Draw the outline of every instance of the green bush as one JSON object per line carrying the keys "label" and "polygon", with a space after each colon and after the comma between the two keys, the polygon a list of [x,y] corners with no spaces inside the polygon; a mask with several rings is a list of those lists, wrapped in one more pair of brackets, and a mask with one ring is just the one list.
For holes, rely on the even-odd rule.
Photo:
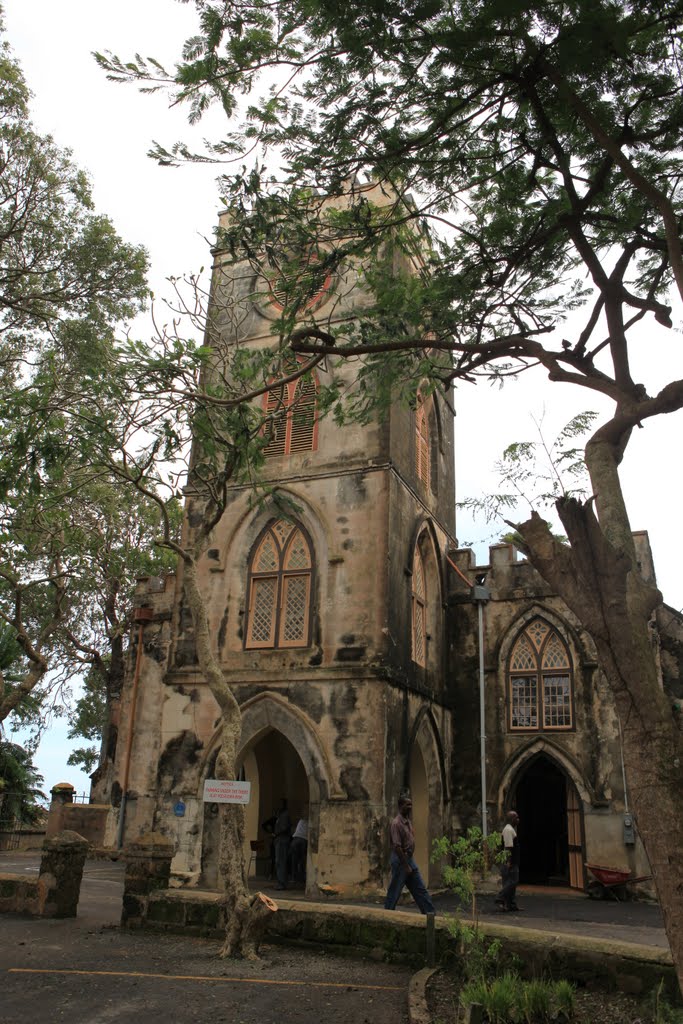
{"label": "green bush", "polygon": [[574,988],[568,981],[553,982],[544,980],[523,981],[517,973],[507,972],[498,977],[488,980],[480,977],[465,984],[460,993],[460,1001],[464,1008],[476,1003],[482,1006],[487,1024],[551,1024],[555,1021],[571,1021],[574,1008]]}

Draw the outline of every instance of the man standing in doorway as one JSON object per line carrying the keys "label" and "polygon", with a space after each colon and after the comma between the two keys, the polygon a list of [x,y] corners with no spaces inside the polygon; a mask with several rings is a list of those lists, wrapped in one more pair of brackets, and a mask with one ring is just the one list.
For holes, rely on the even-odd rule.
{"label": "man standing in doorway", "polygon": [[291,822],[286,799],[282,798],[280,807],[275,816],[274,830],[275,862],[277,884],[275,889],[282,890],[287,889],[288,877],[288,859],[291,830]]}
{"label": "man standing in doorway", "polygon": [[502,886],[495,901],[503,912],[518,912],[522,909],[516,904],[516,888],[519,881],[519,864],[520,854],[517,830],[519,822],[519,817],[515,811],[509,811],[506,816],[506,824],[503,829],[502,835],[505,859],[501,865],[501,876]]}
{"label": "man standing in doorway", "polygon": [[390,833],[391,851],[390,862],[392,874],[384,905],[385,909],[394,911],[405,884],[422,914],[435,913],[433,903],[422,878],[418,867],[413,858],[415,843],[412,821],[411,822],[412,802],[409,797],[403,796],[398,800],[398,813],[390,825]]}

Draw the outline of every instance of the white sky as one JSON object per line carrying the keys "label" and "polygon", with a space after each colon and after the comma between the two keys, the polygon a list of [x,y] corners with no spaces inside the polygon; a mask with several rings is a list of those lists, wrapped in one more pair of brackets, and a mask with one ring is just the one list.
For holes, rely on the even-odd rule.
{"label": "white sky", "polygon": [[[182,41],[194,31],[195,5],[166,0],[2,0],[8,39],[34,94],[33,119],[39,131],[52,134],[59,145],[73,149],[74,161],[91,175],[97,211],[108,214],[125,240],[143,244],[151,254],[151,284],[157,295],[168,294],[164,279],[209,266],[208,244],[219,208],[214,167],[161,168],[145,156],[152,139],[168,144],[181,137],[198,145],[203,136],[217,138],[223,122],[217,113],[190,132],[182,110],[170,110],[163,95],[141,96],[133,87],[110,84],[90,56],[93,50],[111,50],[125,59],[137,52],[153,56],[170,67]],[[550,384],[540,372],[532,380],[512,381],[502,390],[461,385],[456,394],[457,485],[459,498],[495,491],[498,483],[491,469],[509,442],[535,439],[531,417],[545,417],[549,439],[577,412],[597,407],[592,395],[573,386]],[[681,455],[683,412],[651,422],[634,434],[624,463],[622,477],[633,529],[648,529],[660,585],[667,602],[678,608],[683,606],[679,529],[683,507],[683,461]],[[670,378],[683,376],[683,349],[678,315],[676,331],[665,332],[653,325],[642,334],[633,362],[651,394]],[[48,787],[67,779],[80,790],[88,789],[88,779],[65,765],[68,749],[64,728],[54,728],[42,744],[36,760]],[[481,563],[488,559],[487,544],[498,537],[503,526],[477,524],[459,513],[457,534],[461,542],[473,542]],[[144,322],[136,325],[142,333],[151,333]]]}

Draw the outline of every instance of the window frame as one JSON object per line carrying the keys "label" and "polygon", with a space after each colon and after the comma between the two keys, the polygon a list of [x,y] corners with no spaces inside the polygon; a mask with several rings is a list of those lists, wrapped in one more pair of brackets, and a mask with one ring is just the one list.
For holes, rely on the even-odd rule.
{"label": "window frame", "polygon": [[[413,663],[424,669],[427,665],[427,607],[428,603],[427,586],[424,559],[418,545],[416,545],[413,557],[411,580],[411,656]],[[417,620],[421,621],[422,649],[422,661],[417,656]],[[422,595],[417,592],[416,581],[419,577],[422,581]]]}
{"label": "window frame", "polygon": [[418,389],[415,413],[415,468],[417,479],[424,485],[427,490],[431,490],[431,476],[432,448],[431,429],[428,403],[431,397],[425,400]]}
{"label": "window frame", "polygon": [[[573,664],[569,645],[558,628],[541,616],[536,616],[519,630],[510,649],[506,670],[506,701],[508,709],[508,731],[512,733],[563,733],[575,731],[574,686]],[[515,701],[515,683],[520,684],[524,679],[532,683],[530,698],[535,712],[535,725],[514,725],[514,715],[519,706],[519,695]],[[524,636],[534,656],[535,668],[512,669],[512,662],[519,644]],[[567,664],[561,667],[544,665],[544,656],[553,637],[557,638],[566,654]],[[551,703],[547,690],[547,681],[551,679],[566,680],[569,700],[561,706],[557,700]],[[546,720],[558,706],[568,708],[569,722],[561,725],[546,724]],[[542,623],[547,629],[547,633],[538,645],[535,641],[530,630],[537,623]]]}
{"label": "window frame", "polygon": [[[289,522],[281,518],[270,520],[261,531],[253,545],[248,559],[243,649],[248,650],[269,650],[304,649],[311,646],[312,626],[312,610],[316,569],[314,548],[309,534],[300,522],[292,520],[291,529],[284,542],[280,542],[275,529],[280,522]],[[271,613],[271,628],[269,638],[263,641],[254,640],[252,636],[254,597],[260,582],[275,579],[275,591]],[[291,580],[306,579],[305,607],[302,639],[286,640],[284,636],[287,623],[287,611],[286,596]],[[268,535],[273,539],[278,556],[277,568],[267,571],[254,571],[254,564]],[[302,569],[287,568],[287,561],[297,532],[302,536],[309,556],[309,566]]]}
{"label": "window frame", "polygon": [[[318,406],[319,380],[315,370],[311,370],[295,379],[284,384],[278,383],[277,378],[273,378],[270,383],[276,385],[266,392],[262,400],[263,415],[269,418],[262,430],[264,437],[271,427],[275,428],[284,421],[284,441],[280,445],[277,431],[264,447],[263,454],[266,459],[276,458],[317,451],[318,447]],[[297,410],[297,391],[304,386],[307,377],[312,385],[310,391],[313,414],[310,432],[310,443],[303,446],[297,441],[295,418]],[[309,403],[300,401],[299,408],[306,409]],[[275,450],[268,450],[276,439],[278,443]],[[302,364],[303,360],[298,360],[298,365]]]}

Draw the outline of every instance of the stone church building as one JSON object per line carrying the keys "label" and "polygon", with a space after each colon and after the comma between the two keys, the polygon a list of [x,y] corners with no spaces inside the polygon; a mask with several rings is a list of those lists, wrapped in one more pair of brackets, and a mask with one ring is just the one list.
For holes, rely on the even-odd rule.
{"label": "stone church building", "polygon": [[[339,427],[331,417],[317,417],[316,394],[326,369],[264,397],[265,409],[278,409],[262,475],[298,511],[285,517],[276,505],[253,508],[250,488],[236,486],[201,568],[214,642],[243,713],[239,774],[252,785],[246,816],[250,874],[260,876],[268,871],[268,837],[261,826],[286,797],[293,820],[308,818],[307,892],[329,884],[346,894],[378,892],[387,883],[388,825],[401,791],[411,790],[419,864],[433,885],[439,870],[428,862],[431,841],[482,821],[479,614],[483,625],[486,813],[489,829],[500,827],[506,810],[515,807],[521,817],[522,881],[584,888],[586,861],[648,873],[647,862],[629,820],[622,767],[618,721],[589,636],[531,566],[504,543],[491,548],[488,565],[475,565],[471,550],[457,548],[453,395],[416,389],[413,405],[395,405],[381,422]],[[195,662],[191,618],[184,606],[181,577],[141,580],[127,683],[122,698],[108,842],[124,844],[150,828],[168,835],[176,845],[172,870],[179,884],[216,887],[218,805],[203,801],[204,781],[212,778],[220,739],[217,705]],[[244,277],[225,285],[243,300],[242,337],[255,346],[271,344],[270,326],[279,306],[275,287],[253,300],[255,287]],[[365,300],[351,272],[345,279],[324,281],[310,306],[323,317],[347,316]],[[683,631],[673,612],[670,667],[675,676]],[[645,534],[637,536],[644,575],[654,576]],[[483,582],[490,598],[481,607],[473,597]],[[352,378],[351,361],[340,371]]]}

